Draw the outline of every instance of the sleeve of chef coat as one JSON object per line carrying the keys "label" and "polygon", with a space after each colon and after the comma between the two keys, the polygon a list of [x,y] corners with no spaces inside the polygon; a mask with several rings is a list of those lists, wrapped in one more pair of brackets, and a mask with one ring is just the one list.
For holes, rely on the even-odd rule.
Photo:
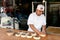
{"label": "sleeve of chef coat", "polygon": [[43,24],[41,25],[46,25],[46,17],[44,16],[43,20]]}
{"label": "sleeve of chef coat", "polygon": [[34,15],[30,14],[27,22],[27,25],[32,24],[33,24],[33,16]]}

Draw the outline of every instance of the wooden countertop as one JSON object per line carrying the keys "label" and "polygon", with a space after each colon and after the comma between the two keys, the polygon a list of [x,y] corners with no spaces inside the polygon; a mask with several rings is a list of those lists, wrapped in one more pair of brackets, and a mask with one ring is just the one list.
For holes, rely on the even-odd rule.
{"label": "wooden countertop", "polygon": [[[29,39],[29,38],[18,37],[11,35],[13,36],[8,36],[7,34],[7,30],[10,30],[8,29],[4,29],[0,28],[0,40],[35,40],[32,38]],[[58,35],[47,34],[47,36],[45,37],[41,37],[41,39],[39,40],[60,40],[60,36]],[[21,31],[22,30],[17,30],[11,29],[15,32]]]}

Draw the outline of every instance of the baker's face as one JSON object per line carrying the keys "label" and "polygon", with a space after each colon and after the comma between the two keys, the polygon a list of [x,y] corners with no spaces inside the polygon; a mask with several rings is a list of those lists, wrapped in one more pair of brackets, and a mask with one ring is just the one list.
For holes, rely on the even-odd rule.
{"label": "baker's face", "polygon": [[38,17],[39,16],[44,12],[41,10],[40,10],[36,9],[36,13]]}

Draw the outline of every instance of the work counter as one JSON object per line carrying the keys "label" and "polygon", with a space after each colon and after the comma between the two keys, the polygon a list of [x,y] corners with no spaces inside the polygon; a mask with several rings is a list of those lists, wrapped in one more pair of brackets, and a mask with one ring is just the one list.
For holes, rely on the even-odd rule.
{"label": "work counter", "polygon": [[[36,40],[33,38],[28,38],[24,37],[26,38],[21,37],[17,37],[13,35],[12,36],[8,36],[7,33],[8,30],[13,30],[15,32],[23,31],[21,30],[9,29],[0,28],[0,40]],[[45,37],[41,37],[41,39],[39,40],[60,40],[60,36],[58,35],[51,34],[47,34],[47,36]],[[28,32],[28,31],[27,30],[27,32]]]}

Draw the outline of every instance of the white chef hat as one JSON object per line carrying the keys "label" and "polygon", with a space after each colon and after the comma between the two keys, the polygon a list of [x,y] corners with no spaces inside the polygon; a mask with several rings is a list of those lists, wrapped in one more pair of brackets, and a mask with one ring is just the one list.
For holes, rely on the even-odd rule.
{"label": "white chef hat", "polygon": [[37,4],[37,9],[43,11],[44,11],[44,5],[40,4],[38,6]]}

